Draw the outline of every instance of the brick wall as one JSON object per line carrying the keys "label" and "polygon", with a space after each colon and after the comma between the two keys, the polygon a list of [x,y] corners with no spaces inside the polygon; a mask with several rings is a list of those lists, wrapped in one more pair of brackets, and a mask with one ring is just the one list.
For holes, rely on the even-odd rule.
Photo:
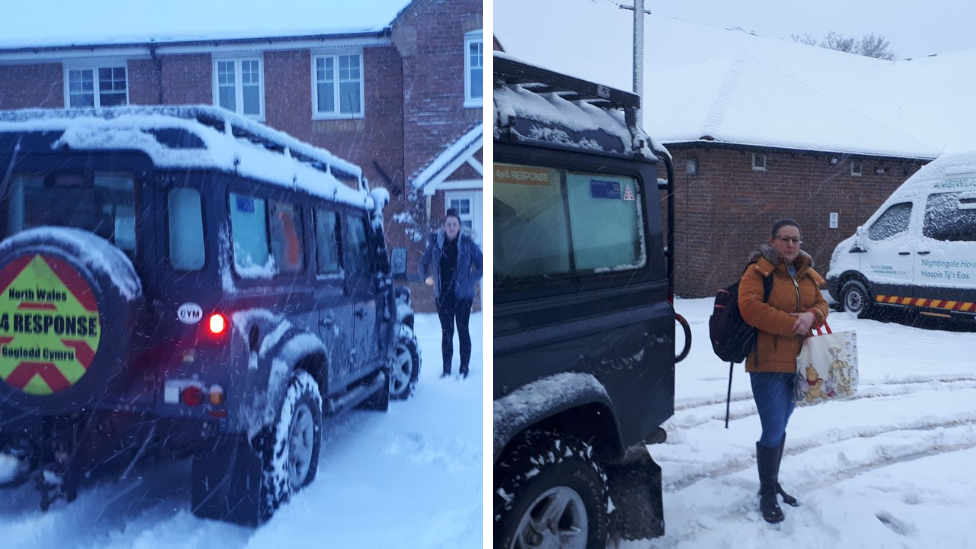
{"label": "brick wall", "polygon": [[161,56],[162,84],[162,90],[163,104],[169,105],[190,104],[213,105],[212,81],[213,67],[211,54],[190,54],[188,55],[171,55]]}
{"label": "brick wall", "polygon": [[[672,144],[668,148],[674,159],[676,180],[675,248],[676,252],[675,289],[677,296],[701,297],[710,295],[739,276],[751,251],[767,240],[773,221],[788,216],[799,223],[804,240],[802,248],[813,257],[818,272],[825,275],[834,246],[854,232],[901,183],[918,170],[919,164],[910,160],[853,157],[862,164],[862,176],[851,176],[850,171],[851,158],[840,155],[776,151],[766,151],[766,172],[752,170],[752,151],[726,148],[700,148]],[[686,161],[698,157],[699,175],[686,174]],[[838,228],[829,228],[830,212],[838,212]],[[838,158],[837,165],[830,164],[830,158]],[[883,174],[875,173],[876,168],[885,169]]]}
{"label": "brick wall", "polygon": [[405,165],[407,177],[413,175],[441,152],[446,144],[452,143],[474,125],[482,121],[482,108],[464,108],[465,34],[482,28],[482,2],[478,0],[430,0],[414,2],[400,17],[394,29],[393,39],[403,59],[403,94]]}
{"label": "brick wall", "polygon": [[64,75],[61,63],[46,63],[44,64],[0,65],[0,109],[8,110],[30,108],[64,108]]}

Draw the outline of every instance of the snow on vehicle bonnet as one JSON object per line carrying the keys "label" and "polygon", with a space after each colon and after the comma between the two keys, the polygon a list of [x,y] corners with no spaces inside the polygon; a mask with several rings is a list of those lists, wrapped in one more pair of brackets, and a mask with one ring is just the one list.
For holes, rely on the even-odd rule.
{"label": "snow on vehicle bonnet", "polygon": [[373,209],[373,203],[361,168],[322,149],[314,147],[285,134],[215,107],[207,106],[182,106],[178,107],[127,107],[107,109],[61,110],[33,109],[0,113],[0,132],[63,132],[51,143],[52,149],[65,148],[76,150],[132,150],[144,152],[158,168],[201,168],[239,174],[362,208]]}

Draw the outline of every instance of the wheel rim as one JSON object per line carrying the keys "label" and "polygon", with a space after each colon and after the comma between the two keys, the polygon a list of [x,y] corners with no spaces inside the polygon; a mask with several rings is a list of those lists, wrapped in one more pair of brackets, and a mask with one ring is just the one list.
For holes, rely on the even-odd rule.
{"label": "wheel rim", "polygon": [[861,311],[864,305],[864,297],[859,290],[855,288],[848,291],[846,295],[845,303],[845,307],[851,312],[857,313]]}
{"label": "wheel rim", "polygon": [[413,370],[413,363],[411,354],[409,350],[406,346],[401,344],[397,348],[395,363],[392,370],[390,391],[392,396],[397,396],[406,391],[411,381]]}
{"label": "wheel rim", "polygon": [[511,549],[586,549],[588,532],[586,511],[582,499],[576,491],[564,486],[552,488],[541,495],[529,506],[528,510],[519,522]]}
{"label": "wheel rim", "polygon": [[289,452],[287,465],[290,484],[295,488],[303,486],[307,477],[311,464],[312,455],[314,450],[315,430],[315,425],[311,410],[306,404],[302,403],[295,410],[289,431],[288,448]]}

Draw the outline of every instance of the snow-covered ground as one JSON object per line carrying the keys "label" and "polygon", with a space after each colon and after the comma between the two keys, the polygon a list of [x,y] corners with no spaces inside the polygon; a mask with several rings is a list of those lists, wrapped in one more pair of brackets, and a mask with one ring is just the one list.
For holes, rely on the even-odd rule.
{"label": "snow-covered ground", "polygon": [[321,459],[316,480],[277,512],[270,522],[256,529],[199,519],[190,512],[189,462],[155,466],[125,480],[106,481],[81,492],[73,504],[57,503],[47,514],[38,510],[38,494],[28,486],[0,492],[0,549],[125,549],[326,548],[471,548],[483,546],[482,447],[483,370],[482,313],[470,317],[473,348],[471,374],[467,380],[440,379],[440,331],[436,314],[417,315],[416,326],[424,364],[415,398],[405,402],[392,402],[388,413],[355,411],[325,425]]}
{"label": "snow-covered ground", "polygon": [[676,300],[676,309],[692,323],[693,345],[690,356],[676,367],[676,413],[664,426],[668,433],[667,443],[649,447],[663,469],[666,536],[654,540],[622,543],[617,549],[674,548],[890,548],[955,548],[976,546],[971,520],[976,516],[976,392],[976,331],[947,325],[912,326],[855,319],[851,314],[832,311],[828,321],[834,331],[856,330],[859,348],[860,384],[857,395],[850,400],[798,408],[791,418],[780,477],[785,489],[801,501],[798,509],[783,505],[786,520],[775,527],[764,522],[758,512],[755,442],[761,430],[748,379],[741,364],[735,366],[729,429],[724,428],[728,367],[711,354],[707,326],[711,299]]}

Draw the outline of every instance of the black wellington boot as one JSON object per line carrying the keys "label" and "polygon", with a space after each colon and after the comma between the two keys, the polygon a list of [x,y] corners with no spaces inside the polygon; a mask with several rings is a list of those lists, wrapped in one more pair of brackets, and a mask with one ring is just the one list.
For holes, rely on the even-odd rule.
{"label": "black wellington boot", "polygon": [[778,474],[784,450],[786,437],[784,436],[778,449],[778,456],[776,470],[776,475],[777,479],[776,484],[776,490],[782,498],[784,503],[793,507],[798,507],[799,503],[797,499],[785,492],[778,480]]}
{"label": "black wellington boot", "polygon": [[777,500],[776,477],[780,447],[767,448],[756,442],[758,472],[760,483],[760,509],[764,520],[770,523],[778,523],[785,519]]}

